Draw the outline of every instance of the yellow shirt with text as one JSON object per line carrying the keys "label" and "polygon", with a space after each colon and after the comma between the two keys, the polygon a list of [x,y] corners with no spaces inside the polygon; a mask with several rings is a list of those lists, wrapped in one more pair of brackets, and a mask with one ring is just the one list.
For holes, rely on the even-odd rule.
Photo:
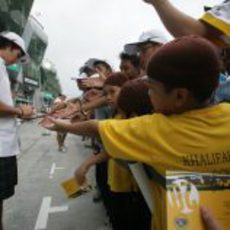
{"label": "yellow shirt with text", "polygon": [[[159,173],[164,175],[165,170],[179,170],[205,172],[230,173],[230,104],[223,103],[211,107],[189,111],[182,114],[166,116],[162,114],[158,114],[148,115],[127,120],[109,120],[99,122],[99,131],[103,144],[109,155],[115,158],[138,161],[150,165]],[[153,223],[154,229],[159,230],[165,229],[165,222],[163,213],[165,209],[165,204],[162,193],[162,188],[154,182],[154,196],[155,205],[154,210],[159,210],[153,214],[155,216]]]}

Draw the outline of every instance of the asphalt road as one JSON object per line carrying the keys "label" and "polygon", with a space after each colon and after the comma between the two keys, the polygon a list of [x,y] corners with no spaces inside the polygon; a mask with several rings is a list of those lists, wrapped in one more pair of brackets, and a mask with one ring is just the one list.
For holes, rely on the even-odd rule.
{"label": "asphalt road", "polygon": [[[76,198],[68,199],[60,185],[61,182],[71,177],[75,169],[92,150],[85,148],[81,138],[73,135],[68,135],[66,143],[68,149],[66,153],[58,152],[55,137],[55,133],[48,133],[43,129],[38,127],[36,121],[31,121],[23,124],[19,128],[21,147],[22,151],[18,158],[19,176],[19,183],[17,187],[15,196],[5,202],[4,213],[4,222],[5,230],[38,230],[42,229],[57,230],[94,230],[111,229],[104,224],[108,222],[104,209],[100,203],[93,203],[92,198],[94,191],[86,193]],[[92,171],[89,177],[90,184],[94,184],[94,177]]]}

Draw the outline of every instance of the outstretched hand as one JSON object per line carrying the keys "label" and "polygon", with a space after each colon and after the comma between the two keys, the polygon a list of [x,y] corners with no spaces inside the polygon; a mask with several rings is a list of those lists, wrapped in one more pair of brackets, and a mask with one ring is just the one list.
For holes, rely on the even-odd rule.
{"label": "outstretched hand", "polygon": [[80,110],[80,104],[78,103],[73,103],[69,102],[64,105],[66,105],[65,108],[60,109],[56,110],[55,109],[52,113],[48,113],[53,117],[60,118],[71,118],[72,115]]}
{"label": "outstretched hand", "polygon": [[40,121],[39,124],[41,126],[47,129],[54,131],[66,131],[66,127],[69,123],[65,121],[60,119],[56,119],[52,117],[46,117]]}

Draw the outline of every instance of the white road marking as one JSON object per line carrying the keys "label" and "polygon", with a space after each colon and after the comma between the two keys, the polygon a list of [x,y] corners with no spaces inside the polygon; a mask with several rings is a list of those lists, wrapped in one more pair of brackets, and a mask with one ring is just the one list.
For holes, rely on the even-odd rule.
{"label": "white road marking", "polygon": [[51,167],[50,174],[49,173],[49,178],[52,179],[55,172],[55,170],[62,170],[65,168],[63,167],[56,167],[56,165],[54,162]]}
{"label": "white road marking", "polygon": [[49,213],[63,212],[68,211],[68,206],[61,206],[51,207],[51,205],[52,197],[44,197],[42,202],[41,206],[37,219],[34,230],[36,230],[47,229],[47,225],[48,221]]}
{"label": "white road marking", "polygon": [[68,211],[68,206],[57,206],[55,207],[51,207],[49,213],[61,212],[65,212]]}

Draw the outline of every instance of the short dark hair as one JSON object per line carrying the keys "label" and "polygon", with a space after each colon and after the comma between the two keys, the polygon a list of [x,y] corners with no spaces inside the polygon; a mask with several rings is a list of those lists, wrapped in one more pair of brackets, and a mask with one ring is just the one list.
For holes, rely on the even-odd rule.
{"label": "short dark hair", "polygon": [[142,79],[135,79],[127,82],[122,87],[117,100],[117,106],[125,113],[127,118],[134,114],[140,116],[140,115],[149,114],[153,112],[153,107],[150,99],[148,93],[148,88],[147,86]]}
{"label": "short dark hair", "polygon": [[112,72],[112,68],[107,62],[102,60],[99,60],[94,62],[94,67],[96,67],[98,65],[102,65],[108,70]]}
{"label": "short dark hair", "polygon": [[0,48],[3,49],[3,48],[16,46],[14,43],[7,39],[1,36],[0,37]]}
{"label": "short dark hair", "polygon": [[150,79],[154,79],[164,84],[166,90],[171,90],[175,88],[181,87],[186,88],[191,92],[196,100],[200,103],[204,102],[211,97],[215,89],[218,85],[219,74],[220,72],[218,59],[217,50],[209,41],[201,37],[193,35],[185,36],[174,40],[159,48],[154,54],[150,60],[147,69],[147,74]]}
{"label": "short dark hair", "polygon": [[139,55],[131,55],[124,52],[121,52],[119,56],[121,61],[123,60],[127,60],[131,62],[134,67],[139,68],[140,66],[140,60],[138,56]]}

